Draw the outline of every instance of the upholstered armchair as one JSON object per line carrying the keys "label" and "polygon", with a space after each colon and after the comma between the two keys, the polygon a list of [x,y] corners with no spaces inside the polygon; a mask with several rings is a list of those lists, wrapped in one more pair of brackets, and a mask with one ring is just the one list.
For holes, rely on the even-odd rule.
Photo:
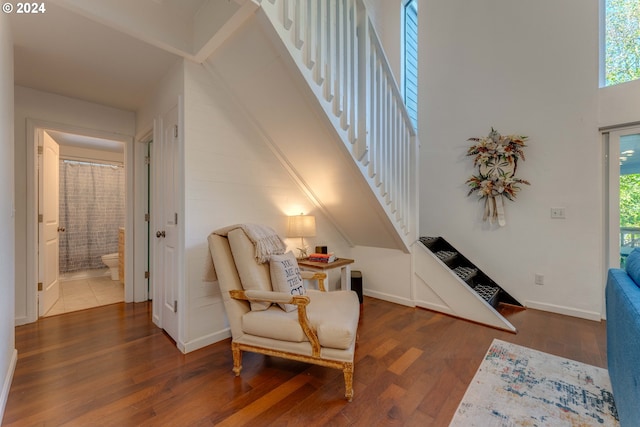
{"label": "upholstered armchair", "polygon": [[271,261],[261,264],[256,261],[254,246],[243,230],[238,228],[228,232],[226,236],[211,234],[208,239],[210,251],[222,294],[232,336],[233,372],[239,377],[242,367],[242,352],[247,351],[290,359],[342,370],[345,383],[345,396],[349,402],[353,397],[354,354],[360,309],[357,295],[351,291],[324,292],[324,273],[300,272],[302,278],[318,280],[318,290],[308,289],[281,292],[282,283],[275,283],[280,281],[277,270],[282,266],[290,267],[293,259],[295,273],[299,271],[292,253],[270,257]]}

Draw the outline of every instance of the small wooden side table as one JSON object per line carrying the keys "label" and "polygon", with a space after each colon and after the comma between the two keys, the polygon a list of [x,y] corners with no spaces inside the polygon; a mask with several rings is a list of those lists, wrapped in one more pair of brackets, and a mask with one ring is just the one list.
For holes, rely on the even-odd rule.
{"label": "small wooden side table", "polygon": [[[325,272],[332,269],[341,268],[341,290],[351,290],[351,265],[355,260],[343,258],[338,258],[333,262],[329,263],[310,261],[306,258],[297,260],[300,268],[308,270]],[[329,289],[328,281],[327,283],[327,289]]]}

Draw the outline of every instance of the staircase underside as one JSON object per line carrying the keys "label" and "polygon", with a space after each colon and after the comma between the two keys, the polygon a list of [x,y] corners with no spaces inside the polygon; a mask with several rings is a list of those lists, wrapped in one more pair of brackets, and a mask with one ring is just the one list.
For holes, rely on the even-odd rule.
{"label": "staircase underside", "polygon": [[397,249],[408,252],[408,248],[397,232],[354,162],[346,146],[340,139],[319,105],[317,100],[290,57],[279,45],[275,31],[269,31],[268,26],[260,22],[260,15],[255,15],[235,32],[205,65],[228,89],[231,95],[246,113],[247,126],[253,126],[263,136],[264,140],[306,194],[334,225],[351,245],[357,245]]}

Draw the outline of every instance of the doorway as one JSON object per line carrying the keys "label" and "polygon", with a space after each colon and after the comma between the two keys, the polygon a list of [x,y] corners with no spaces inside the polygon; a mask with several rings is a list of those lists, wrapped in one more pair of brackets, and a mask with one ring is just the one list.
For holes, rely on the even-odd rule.
{"label": "doorway", "polygon": [[[48,169],[45,161],[43,169],[39,170],[40,176],[44,176],[44,186],[40,185],[40,190],[55,192],[58,196],[58,247],[59,251],[58,278],[59,294],[43,300],[44,289],[40,292],[39,311],[41,316],[55,315],[124,301],[124,276],[125,192],[124,143],[110,140],[49,130],[44,130],[44,141],[58,145],[59,161]],[[46,304],[49,299],[57,299],[51,307]],[[58,172],[58,180],[52,173]]]}
{"label": "doorway", "polygon": [[[27,158],[32,160],[27,162],[27,255],[26,261],[27,273],[27,310],[26,323],[36,321],[40,315],[39,300],[44,289],[46,280],[42,280],[43,268],[39,255],[39,237],[41,224],[39,220],[40,201],[39,196],[39,160],[40,156],[38,152],[41,139],[45,132],[49,134],[67,134],[72,137],[85,139],[85,147],[77,147],[77,152],[87,152],[108,151],[100,144],[119,144],[122,152],[120,156],[123,164],[125,179],[125,212],[124,229],[133,230],[133,161],[133,149],[132,138],[124,135],[92,129],[27,119]],[[123,286],[124,290],[123,301],[133,301],[134,291],[132,268],[124,269]],[[125,233],[124,244],[124,251],[132,260],[133,239]],[[51,296],[56,299],[60,296],[59,282],[57,292]],[[56,228],[64,228],[59,222]],[[59,273],[57,265],[54,272]],[[48,283],[54,283],[49,278]]]}
{"label": "doorway", "polygon": [[632,250],[640,247],[640,127],[630,127],[611,131],[604,136],[608,144],[607,152],[608,162],[608,184],[607,188],[608,210],[608,255],[607,263],[609,268],[615,268],[624,267],[626,258]]}

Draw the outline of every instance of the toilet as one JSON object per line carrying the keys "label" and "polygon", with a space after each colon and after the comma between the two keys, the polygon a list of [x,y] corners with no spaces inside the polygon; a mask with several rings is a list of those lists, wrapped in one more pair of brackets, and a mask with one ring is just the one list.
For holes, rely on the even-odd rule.
{"label": "toilet", "polygon": [[118,280],[119,278],[118,257],[118,253],[113,253],[109,254],[106,254],[101,257],[103,263],[109,267],[110,271],[111,279],[114,280]]}

